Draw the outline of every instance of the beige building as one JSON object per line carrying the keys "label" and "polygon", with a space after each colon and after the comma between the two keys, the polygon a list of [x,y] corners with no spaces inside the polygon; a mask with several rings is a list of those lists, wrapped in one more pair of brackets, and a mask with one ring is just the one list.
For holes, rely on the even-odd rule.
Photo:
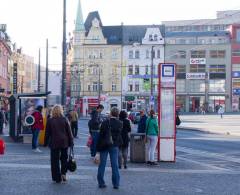
{"label": "beige building", "polygon": [[88,16],[84,24],[81,15],[81,8],[79,3],[76,26],[74,33],[74,44],[73,42],[74,54],[73,61],[71,67],[71,104],[79,108],[80,112],[84,115],[88,114],[90,111],[100,103],[104,105],[106,113],[114,106],[121,107],[121,65],[122,53],[121,40],[118,40],[118,37],[112,37],[116,35],[116,28],[106,27],[102,26],[102,25],[98,12],[91,12]]}
{"label": "beige building", "polygon": [[[32,93],[36,91],[37,87],[37,83],[36,66],[34,63],[34,58],[25,54],[22,53],[21,49],[14,49],[12,53],[11,59],[12,63],[17,63],[17,92],[20,93]],[[13,91],[13,70],[11,70],[11,91]]]}

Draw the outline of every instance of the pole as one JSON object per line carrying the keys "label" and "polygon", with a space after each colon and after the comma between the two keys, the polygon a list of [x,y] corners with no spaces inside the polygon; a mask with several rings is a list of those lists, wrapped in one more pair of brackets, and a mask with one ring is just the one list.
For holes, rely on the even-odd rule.
{"label": "pole", "polygon": [[40,58],[41,60],[41,56],[40,47],[39,50],[39,54],[38,58],[39,56],[38,69],[38,92],[40,92],[40,77],[41,67],[40,66],[41,62]]}
{"label": "pole", "polygon": [[150,91],[151,89],[150,94],[150,106],[152,110],[154,106],[153,105],[154,101],[152,104],[153,92],[153,73],[154,75],[153,70],[153,56],[154,58],[153,54],[153,50],[154,46],[152,46],[151,49],[151,74],[150,87]]}
{"label": "pole", "polygon": [[46,74],[45,78],[46,76],[45,81],[45,88],[46,98],[44,102],[45,106],[46,107],[47,107],[48,99],[47,100],[48,96],[47,97],[48,89],[48,71],[49,73],[48,66],[48,39],[46,39]]}
{"label": "pole", "polygon": [[100,66],[98,63],[97,67],[98,65],[98,104],[100,104],[100,92],[101,94],[100,89]]}
{"label": "pole", "polygon": [[66,107],[65,106],[66,102],[66,0],[63,0],[63,35],[62,52],[62,84],[61,97],[62,95],[61,102],[62,106]]}
{"label": "pole", "polygon": [[122,84],[123,80],[123,74],[122,76],[123,70],[122,71],[123,65],[123,39],[124,41],[123,37],[124,33],[123,32],[123,22],[121,23],[122,31],[122,37],[121,52],[121,87],[120,85],[121,89],[120,88],[121,92],[120,93],[121,97],[121,100],[120,107],[122,111],[123,103],[123,82]]}

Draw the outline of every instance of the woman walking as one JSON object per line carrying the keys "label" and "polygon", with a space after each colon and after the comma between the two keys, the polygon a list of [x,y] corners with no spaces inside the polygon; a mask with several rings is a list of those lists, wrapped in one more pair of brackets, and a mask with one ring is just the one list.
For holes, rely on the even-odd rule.
{"label": "woman walking", "polygon": [[146,122],[146,134],[148,145],[148,159],[147,163],[151,165],[155,165],[158,164],[154,161],[154,157],[157,143],[158,139],[158,122],[155,116],[155,114],[154,110],[150,110],[150,113],[148,118]]}
{"label": "woman walking", "polygon": [[123,161],[124,169],[127,169],[127,164],[128,148],[130,139],[129,138],[129,134],[131,131],[131,127],[130,120],[126,117],[128,116],[126,111],[121,111],[119,115],[119,119],[121,120],[123,124],[123,128],[121,134],[123,143],[122,144],[119,148],[119,158],[118,156],[119,169],[123,168],[122,167],[122,159]]}
{"label": "woman walking", "polygon": [[[56,182],[57,183],[65,182],[67,180],[66,177],[67,167],[68,151],[68,147],[74,146],[73,145],[73,137],[68,119],[65,118],[63,114],[63,110],[61,105],[55,105],[52,110],[51,116],[52,117],[48,119],[46,128],[45,145],[44,143],[45,146],[49,145],[51,152],[50,151],[51,161],[51,166],[52,180]],[[61,168],[60,170],[60,165],[59,163],[61,160]]]}
{"label": "woman walking", "polygon": [[122,144],[121,132],[123,126],[122,122],[118,119],[119,113],[119,112],[118,108],[114,107],[112,107],[110,115],[110,119],[104,121],[101,126],[100,129],[99,137],[97,145],[97,152],[100,152],[100,163],[98,169],[98,174],[97,176],[99,188],[106,188],[106,185],[104,179],[104,175],[108,153],[110,156],[110,158],[112,170],[112,182],[114,190],[119,188],[120,178],[118,167],[118,156],[119,148]]}

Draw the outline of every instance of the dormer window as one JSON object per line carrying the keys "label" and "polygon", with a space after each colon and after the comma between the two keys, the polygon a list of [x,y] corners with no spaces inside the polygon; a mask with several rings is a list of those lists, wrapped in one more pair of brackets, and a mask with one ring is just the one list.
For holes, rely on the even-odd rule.
{"label": "dormer window", "polygon": [[157,41],[158,37],[158,35],[156,33],[154,36],[154,41]]}
{"label": "dormer window", "polygon": [[149,35],[149,41],[153,41],[153,36],[151,35],[153,34]]}

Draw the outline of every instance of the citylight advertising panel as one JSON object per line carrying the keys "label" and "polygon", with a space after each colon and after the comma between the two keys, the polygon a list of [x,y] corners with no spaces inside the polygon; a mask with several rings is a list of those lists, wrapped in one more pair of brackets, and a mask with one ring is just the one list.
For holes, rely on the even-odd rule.
{"label": "citylight advertising panel", "polygon": [[158,160],[162,161],[166,161],[175,162],[176,158],[176,126],[175,122],[176,112],[175,106],[176,98],[176,64],[166,63],[164,64],[160,64],[159,67],[159,91],[158,98],[159,104],[158,102],[159,124],[159,129],[160,127],[158,150],[159,151],[158,156]]}

